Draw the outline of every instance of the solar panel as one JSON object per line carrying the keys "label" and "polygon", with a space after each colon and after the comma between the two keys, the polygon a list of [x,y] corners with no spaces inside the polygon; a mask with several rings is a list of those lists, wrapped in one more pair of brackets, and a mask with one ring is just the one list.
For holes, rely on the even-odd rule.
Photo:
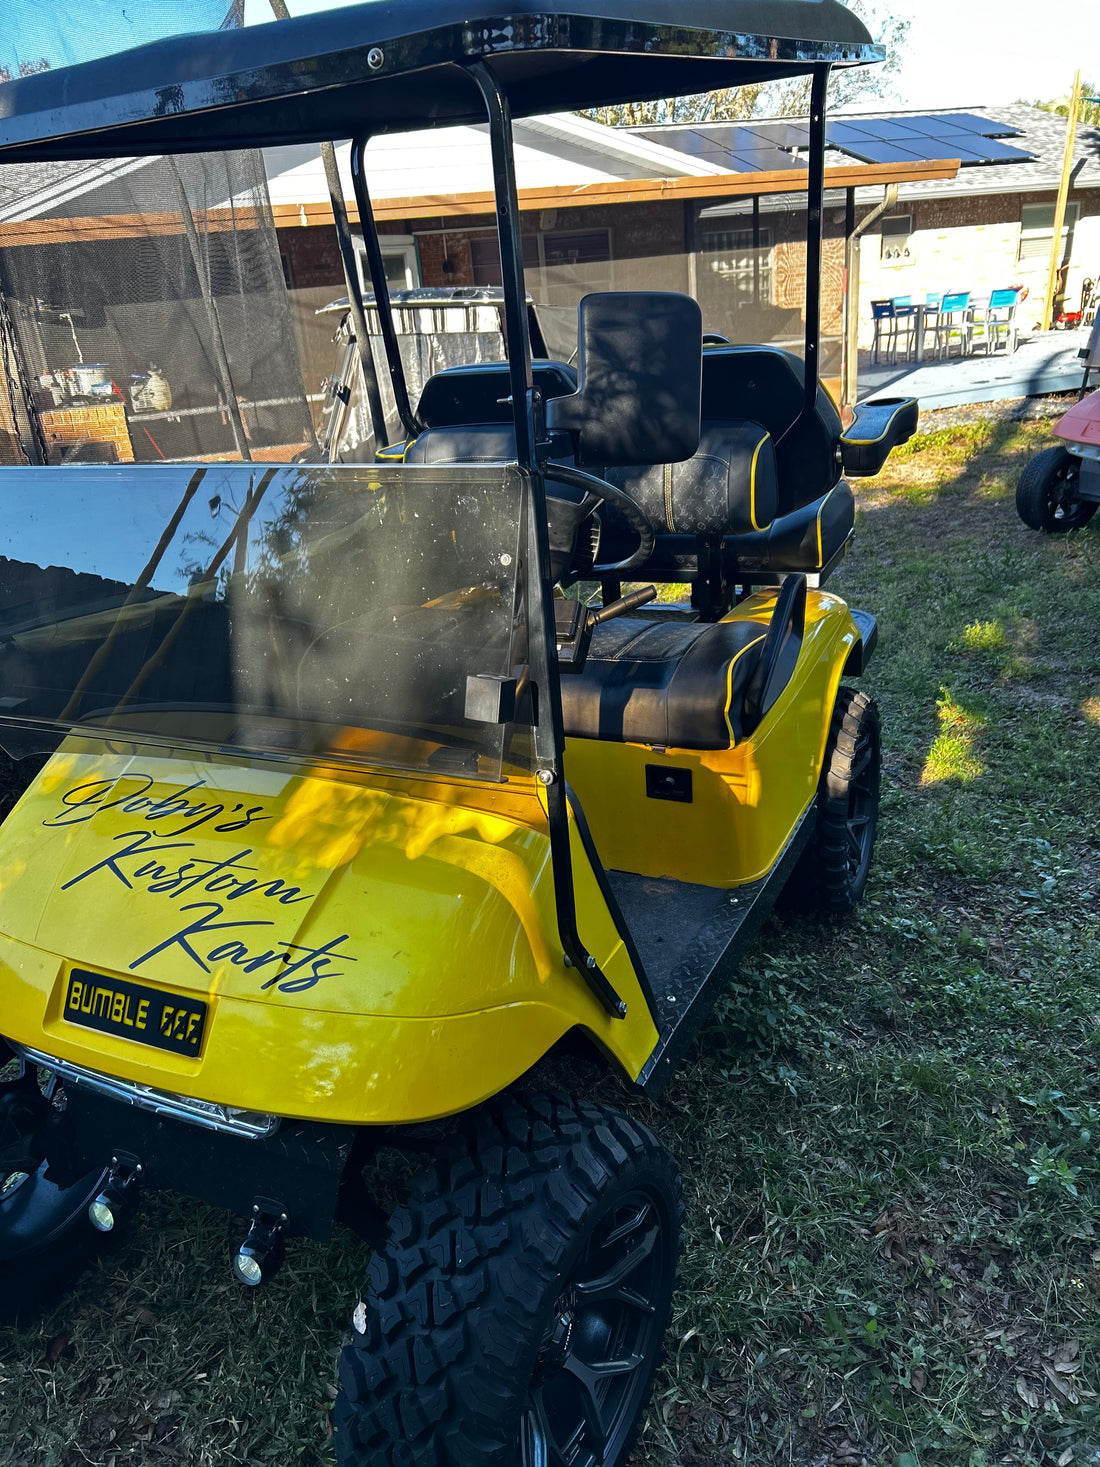
{"label": "solar panel", "polygon": [[749,129],[767,141],[780,147],[808,147],[809,133],[808,124],[802,124],[783,122],[754,122]]}
{"label": "solar panel", "polygon": [[841,144],[847,140],[858,142],[876,140],[882,140],[869,128],[846,123],[841,122],[827,124],[827,138],[829,142]]}
{"label": "solar panel", "polygon": [[922,152],[913,150],[919,147],[920,140],[914,137],[912,140],[914,147],[903,147],[892,141],[870,141],[858,144],[850,143],[845,145],[844,151],[861,161],[871,163],[920,162],[929,160]]}
{"label": "solar panel", "polygon": [[[905,138],[912,136],[917,131],[916,120],[907,119],[904,123],[892,118],[861,118],[849,125],[857,127],[878,141],[886,141],[895,140],[904,143]],[[837,122],[830,125],[842,125]]]}
{"label": "solar panel", "polygon": [[1035,156],[1022,150],[971,132],[941,135],[937,140],[945,157],[959,157],[963,163],[981,162],[985,163],[1028,161]]}
{"label": "solar panel", "polygon": [[[827,146],[858,161],[881,164],[935,161],[958,158],[964,166],[1031,161],[1033,154],[991,139],[1022,136],[1019,129],[967,112],[890,118],[858,117],[828,123]],[[641,135],[711,164],[741,172],[779,171],[805,167],[805,162],[784,149],[806,149],[810,140],[808,124],[795,121],[751,121],[746,123],[690,124],[639,129]]]}
{"label": "solar panel", "polygon": [[923,122],[932,121],[951,125],[953,131],[974,131],[985,137],[997,137],[1020,136],[1022,131],[1013,125],[967,113],[948,113],[920,119]]}
{"label": "solar panel", "polygon": [[736,155],[741,171],[776,171],[801,168],[805,166],[804,160],[798,159],[778,148],[769,148],[739,149]]}

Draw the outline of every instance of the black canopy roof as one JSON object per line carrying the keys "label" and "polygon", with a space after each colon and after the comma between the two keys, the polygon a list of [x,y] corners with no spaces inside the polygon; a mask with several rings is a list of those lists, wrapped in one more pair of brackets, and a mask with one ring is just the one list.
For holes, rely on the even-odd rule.
{"label": "black canopy roof", "polygon": [[364,4],[243,29],[175,37],[94,61],[0,84],[0,157],[43,160],[136,155],[287,143],[482,121],[485,109],[463,66],[478,57],[490,60],[518,116],[669,96],[787,77],[823,62],[849,66],[883,59],[860,20],[836,0],[571,0],[559,9],[543,0],[431,0],[370,0]]}

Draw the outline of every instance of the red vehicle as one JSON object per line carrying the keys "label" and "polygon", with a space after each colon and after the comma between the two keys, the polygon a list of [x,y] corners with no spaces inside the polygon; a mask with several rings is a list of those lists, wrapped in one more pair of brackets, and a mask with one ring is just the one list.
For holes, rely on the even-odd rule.
{"label": "red vehicle", "polygon": [[[1082,528],[1092,517],[1100,503],[1100,394],[1100,390],[1082,396],[1055,425],[1054,432],[1063,442],[1041,452],[1028,464],[1017,484],[1016,505],[1019,516],[1028,527],[1048,533],[1057,533]],[[1098,317],[1088,346],[1080,353],[1085,361],[1085,386],[1091,372],[1100,372],[1100,321]]]}

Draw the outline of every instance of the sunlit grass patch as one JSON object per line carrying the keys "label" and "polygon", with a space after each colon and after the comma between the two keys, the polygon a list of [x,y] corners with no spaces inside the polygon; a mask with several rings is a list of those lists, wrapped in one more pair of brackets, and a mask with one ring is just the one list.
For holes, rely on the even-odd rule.
{"label": "sunlit grass patch", "polygon": [[1008,645],[1004,626],[999,619],[984,621],[976,621],[965,627],[958,641],[962,648],[969,651],[992,652],[1002,651]]}
{"label": "sunlit grass patch", "polygon": [[1088,697],[1083,702],[1081,706],[1082,712],[1087,719],[1094,724],[1100,727],[1100,697]]}
{"label": "sunlit grass patch", "polygon": [[987,720],[981,715],[968,711],[954,700],[945,688],[936,704],[940,731],[929,750],[921,775],[921,785],[930,785],[950,781],[967,784],[983,775],[985,764],[975,751],[975,741],[985,727]]}

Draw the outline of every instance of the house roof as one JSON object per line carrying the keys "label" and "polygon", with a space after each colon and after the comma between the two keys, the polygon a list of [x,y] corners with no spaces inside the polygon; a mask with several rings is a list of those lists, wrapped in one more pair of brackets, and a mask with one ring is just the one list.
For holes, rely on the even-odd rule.
{"label": "house roof", "polygon": [[[535,209],[599,203],[646,202],[668,198],[701,199],[737,192],[806,188],[805,163],[794,160],[781,177],[766,172],[749,179],[709,159],[695,157],[627,129],[613,128],[569,112],[518,120],[514,125],[521,207]],[[33,164],[0,162],[0,246],[179,230],[178,206],[154,160],[139,158],[92,163],[50,162]],[[388,134],[372,139],[366,151],[366,175],[377,217],[383,220],[490,213],[494,210],[491,163],[485,124],[439,129],[431,134]],[[316,144],[305,143],[266,149],[264,155],[276,223],[321,224],[332,222],[328,188]],[[947,165],[863,165],[844,157],[842,175],[829,180],[839,187],[954,171]],[[227,198],[224,174],[213,155],[205,155],[210,182],[201,194],[213,216],[256,201]],[[356,218],[349,164],[349,143],[337,145],[337,158],[351,215]]]}
{"label": "house roof", "polygon": [[[568,113],[518,121],[514,127],[517,174],[521,190],[534,187],[582,187],[616,180],[712,176],[715,171],[705,163],[626,132]],[[492,191],[493,178],[486,126],[463,126],[440,130],[427,139],[417,134],[390,134],[372,140],[365,153],[365,171],[373,202],[377,205],[390,198],[437,199],[437,210],[445,213],[447,197]],[[271,202],[277,214],[281,208],[329,204],[329,192],[316,144],[265,150]],[[346,199],[354,199],[347,142],[335,149]]]}
{"label": "house roof", "polygon": [[[1066,134],[1066,119],[1022,103],[989,107],[927,111],[908,110],[845,112],[830,114],[830,129],[843,136],[843,124],[865,124],[873,131],[886,124],[973,116],[975,122],[985,119],[991,124],[986,135],[999,134],[991,152],[995,155],[1010,149],[1022,155],[1014,161],[970,162],[964,158],[957,177],[898,182],[900,200],[1056,191],[1061,177]],[[636,130],[642,137],[688,151],[697,158],[716,158],[753,141],[753,128],[760,128],[762,147],[769,136],[771,148],[796,149],[805,137],[806,123],[798,119],[748,119],[731,126],[728,122],[648,125]],[[1074,190],[1100,186],[1100,129],[1080,125],[1076,130]],[[827,166],[847,159],[854,149],[843,150],[841,145],[827,152]],[[878,190],[857,189],[858,203],[877,202]],[[952,143],[961,135],[944,133],[942,157],[951,157]],[[718,206],[718,211],[730,212],[733,206]],[[936,141],[925,138],[926,147]]]}
{"label": "house roof", "polygon": [[[900,200],[942,197],[977,196],[1031,192],[1054,192],[1058,188],[1062,170],[1066,136],[1066,119],[1024,103],[970,109],[992,120],[1010,125],[1021,133],[1004,141],[1033,155],[1031,161],[990,164],[961,168],[956,179],[904,183],[899,188]],[[1077,126],[1074,152],[1075,164],[1071,192],[1089,188],[1100,188],[1100,129],[1090,126]],[[906,111],[870,114],[883,119],[895,118],[905,121]],[[854,120],[857,114],[845,114],[845,119]],[[856,199],[865,201],[861,190]],[[867,193],[867,202],[875,196]]]}

